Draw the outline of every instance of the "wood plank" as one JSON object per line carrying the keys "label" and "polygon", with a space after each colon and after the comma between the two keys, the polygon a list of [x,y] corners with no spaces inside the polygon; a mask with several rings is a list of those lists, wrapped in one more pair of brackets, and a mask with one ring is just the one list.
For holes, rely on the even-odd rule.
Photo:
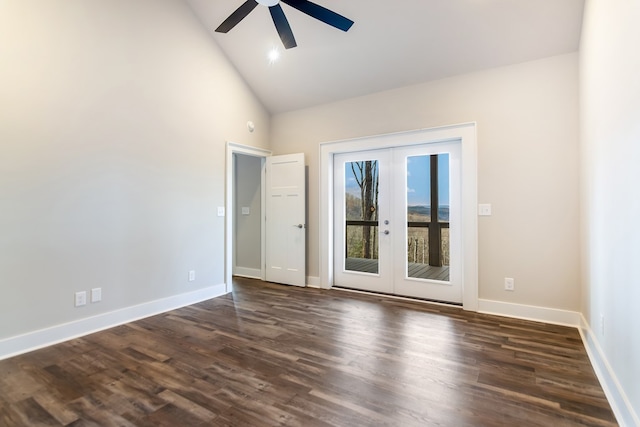
{"label": "wood plank", "polygon": [[232,294],[121,326],[0,362],[0,426],[59,425],[111,425],[134,426],[191,425],[270,426],[423,425],[488,426],[520,425],[541,426],[613,426],[617,424],[575,329],[467,312],[459,308],[392,299],[381,296],[283,286],[246,279],[236,279]]}

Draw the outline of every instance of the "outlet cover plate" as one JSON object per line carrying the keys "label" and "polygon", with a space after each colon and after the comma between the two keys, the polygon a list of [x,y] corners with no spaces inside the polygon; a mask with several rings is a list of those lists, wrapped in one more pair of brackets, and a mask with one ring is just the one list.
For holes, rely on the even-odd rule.
{"label": "outlet cover plate", "polygon": [[87,295],[86,291],[82,291],[80,292],[76,292],[75,295],[75,306],[77,307],[86,305],[87,301]]}
{"label": "outlet cover plate", "polygon": [[95,303],[101,301],[102,297],[101,290],[101,288],[95,288],[91,289],[91,303]]}
{"label": "outlet cover plate", "polygon": [[512,278],[505,278],[504,281],[504,286],[506,291],[514,291],[515,285],[515,280]]}

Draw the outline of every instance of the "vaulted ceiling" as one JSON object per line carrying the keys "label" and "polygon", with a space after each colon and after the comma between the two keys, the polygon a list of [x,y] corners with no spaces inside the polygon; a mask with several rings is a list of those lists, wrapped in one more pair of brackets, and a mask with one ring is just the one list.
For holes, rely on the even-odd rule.
{"label": "vaulted ceiling", "polygon": [[[284,50],[267,7],[259,5],[229,33],[223,34],[213,31],[246,0],[186,0],[229,59],[270,112],[278,113],[489,68],[533,60],[578,50],[584,0],[314,0],[319,4],[355,21],[353,27],[345,33],[316,20],[281,2],[299,47]],[[280,52],[280,59],[272,63],[267,55],[275,46]]]}

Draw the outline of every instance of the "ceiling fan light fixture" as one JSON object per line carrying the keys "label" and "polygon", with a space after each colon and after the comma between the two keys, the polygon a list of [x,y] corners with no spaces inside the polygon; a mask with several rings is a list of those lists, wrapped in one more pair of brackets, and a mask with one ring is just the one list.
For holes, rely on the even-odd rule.
{"label": "ceiling fan light fixture", "polygon": [[279,0],[256,0],[258,3],[264,6],[270,7],[274,6],[279,3]]}
{"label": "ceiling fan light fixture", "polygon": [[274,47],[269,51],[268,55],[269,63],[271,64],[275,64],[273,63],[277,62],[280,57],[280,50],[279,52],[278,48]]}

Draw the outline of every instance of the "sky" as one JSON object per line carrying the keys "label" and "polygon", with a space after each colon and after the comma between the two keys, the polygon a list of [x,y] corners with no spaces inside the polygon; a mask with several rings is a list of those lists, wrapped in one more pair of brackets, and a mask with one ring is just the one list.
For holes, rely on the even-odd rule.
{"label": "sky", "polygon": [[[414,156],[408,158],[408,174],[407,181],[408,205],[413,206],[419,205],[430,206],[430,159],[428,155],[426,156]],[[449,154],[438,154],[438,163],[439,205],[449,205]]]}
{"label": "sky", "polygon": [[[426,206],[430,206],[430,158],[428,154],[421,156],[414,156],[408,157],[407,168],[407,193],[408,205],[413,206],[421,205]],[[439,205],[449,205],[449,153],[438,154],[438,156]],[[360,192],[352,171],[350,165],[345,166],[346,191],[359,197]]]}

